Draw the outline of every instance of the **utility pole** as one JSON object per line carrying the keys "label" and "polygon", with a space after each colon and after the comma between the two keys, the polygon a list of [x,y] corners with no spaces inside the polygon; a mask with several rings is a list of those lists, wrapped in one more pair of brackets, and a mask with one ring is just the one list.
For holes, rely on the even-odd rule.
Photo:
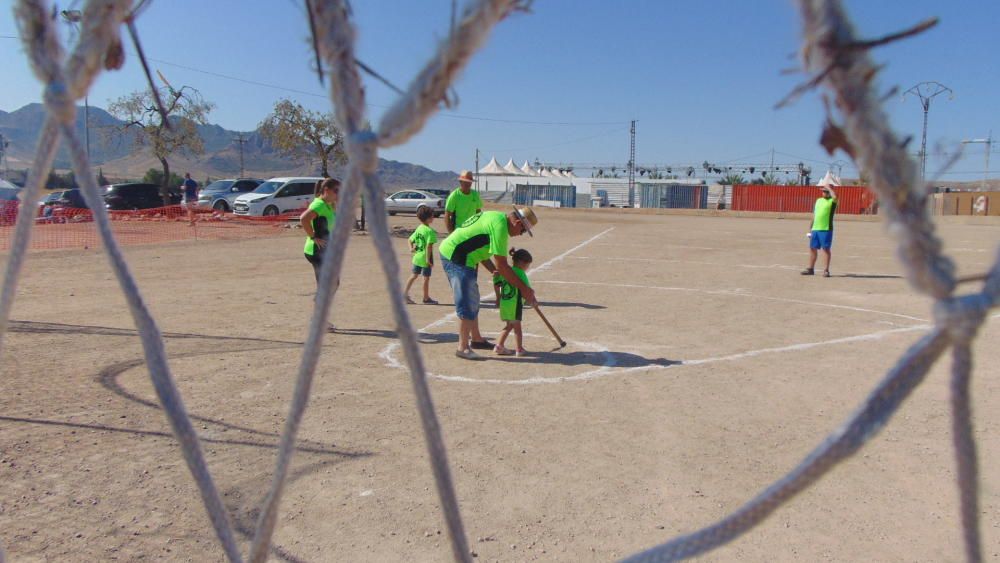
{"label": "utility pole", "polygon": [[903,93],[903,97],[909,94],[919,97],[923,110],[923,123],[921,147],[920,153],[921,165],[921,180],[923,181],[925,177],[926,163],[926,143],[928,116],[931,100],[935,97],[945,92],[949,92],[949,99],[953,99],[955,92],[946,86],[935,81],[920,82]]}
{"label": "utility pole", "polygon": [[479,174],[479,154],[480,152],[478,148],[476,148],[475,153],[475,176],[476,191],[480,193]]}
{"label": "utility pole", "polygon": [[630,154],[628,164],[628,206],[631,208],[635,207],[635,128],[636,120],[631,120],[630,141]]}
{"label": "utility pole", "polygon": [[988,137],[984,139],[977,139],[963,140],[961,144],[966,144],[981,143],[985,144],[985,157],[984,174],[981,186],[981,191],[986,191],[986,185],[989,169],[989,163],[992,141],[992,131],[990,131]]}
{"label": "utility pole", "polygon": [[243,145],[249,141],[243,135],[241,131],[235,140],[235,142],[239,143],[240,159],[240,172],[239,177],[244,177],[244,154]]}

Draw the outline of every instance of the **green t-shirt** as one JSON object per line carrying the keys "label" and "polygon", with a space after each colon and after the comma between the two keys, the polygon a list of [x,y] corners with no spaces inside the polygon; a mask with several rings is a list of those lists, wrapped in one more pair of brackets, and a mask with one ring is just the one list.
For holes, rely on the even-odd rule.
{"label": "green t-shirt", "polygon": [[[519,289],[505,279],[502,278],[501,294],[501,298],[499,306],[501,320],[506,321],[521,320],[523,307],[523,297]],[[526,273],[521,269],[515,266],[511,268],[517,276],[526,286],[531,287]]]}
{"label": "green t-shirt", "polygon": [[413,264],[424,268],[429,267],[429,263],[427,259],[427,247],[437,242],[437,235],[436,231],[425,224],[421,224],[408,239],[412,243],[415,252],[412,261]]}
{"label": "green t-shirt", "polygon": [[[327,203],[321,198],[317,197],[309,205],[308,210],[314,211],[317,215],[312,221],[312,226],[315,238],[328,240],[336,222],[336,213],[332,206]],[[314,254],[316,247],[314,239],[307,237],[304,248],[304,254],[311,256]]]}
{"label": "green t-shirt", "polygon": [[461,188],[457,188],[447,197],[445,208],[445,212],[455,213],[455,225],[456,229],[477,212],[482,209],[483,203],[479,193],[473,190],[467,195],[462,192]]}
{"label": "green t-shirt", "polygon": [[833,230],[833,219],[837,203],[836,198],[829,198],[821,197],[816,201],[814,209],[814,218],[812,230],[819,231],[829,231]]}
{"label": "green t-shirt", "polygon": [[488,259],[493,255],[507,257],[508,249],[508,222],[506,214],[500,211],[487,211],[474,215],[449,235],[441,244],[441,255],[454,263],[474,269],[478,263]]}

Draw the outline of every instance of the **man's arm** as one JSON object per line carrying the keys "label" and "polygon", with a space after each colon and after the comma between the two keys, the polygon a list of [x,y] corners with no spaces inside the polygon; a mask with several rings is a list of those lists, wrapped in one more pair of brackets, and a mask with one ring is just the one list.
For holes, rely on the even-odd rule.
{"label": "man's arm", "polygon": [[516,274],[509,265],[505,256],[494,255],[493,260],[495,263],[495,271],[511,284],[517,287],[524,299],[529,305],[533,306],[537,304],[534,290],[525,284]]}
{"label": "man's arm", "polygon": [[449,233],[453,232],[455,229],[455,212],[446,212],[446,223],[447,229]]}

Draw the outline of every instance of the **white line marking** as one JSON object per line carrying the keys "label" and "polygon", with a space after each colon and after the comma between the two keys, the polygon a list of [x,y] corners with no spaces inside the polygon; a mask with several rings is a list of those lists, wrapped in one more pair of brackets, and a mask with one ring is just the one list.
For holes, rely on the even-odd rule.
{"label": "white line marking", "polygon": [[658,290],[696,292],[718,295],[732,295],[758,299],[802,304],[823,307],[843,309],[878,314],[903,318],[927,324],[927,319],[889,312],[863,308],[819,302],[764,296],[739,291],[725,290],[706,290],[694,288],[624,284],[597,282],[561,281],[555,280],[539,280],[539,283],[575,285],[591,285],[621,288],[648,289]]}
{"label": "white line marking", "polygon": [[699,261],[676,259],[627,258],[619,257],[577,256],[571,258],[575,260],[595,260],[618,261],[634,261],[645,262],[668,263],[685,263],[732,267],[750,268],[759,269],[780,269],[797,270],[801,267],[778,264],[764,265],[736,264],[704,261]]}

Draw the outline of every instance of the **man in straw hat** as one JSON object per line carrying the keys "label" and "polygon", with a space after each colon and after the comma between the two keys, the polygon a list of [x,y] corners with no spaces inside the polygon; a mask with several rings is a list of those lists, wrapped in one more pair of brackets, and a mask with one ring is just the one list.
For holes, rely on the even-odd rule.
{"label": "man in straw hat", "polygon": [[823,249],[825,261],[824,277],[830,277],[831,250],[833,239],[833,223],[837,202],[836,195],[830,185],[820,185],[822,196],[815,203],[811,229],[808,235],[810,243],[810,255],[808,267],[801,272],[802,275],[813,275],[819,249]]}
{"label": "man in straw hat", "polygon": [[472,172],[464,169],[458,177],[459,185],[447,198],[445,207],[447,227],[449,234],[462,225],[465,221],[474,215],[481,212],[483,203],[479,193],[470,189],[474,180]]}
{"label": "man in straw hat", "polygon": [[508,237],[521,235],[526,232],[532,237],[531,230],[539,220],[530,207],[514,208],[511,212],[487,211],[473,215],[444,240],[440,247],[442,265],[453,291],[456,313],[460,321],[458,349],[455,356],[465,359],[475,360],[484,359],[472,349],[493,349],[493,344],[485,340],[479,331],[478,320],[480,301],[477,276],[477,265],[481,264],[492,273],[497,273],[520,291],[526,303],[533,306],[537,303],[534,291],[515,274],[508,262]]}

